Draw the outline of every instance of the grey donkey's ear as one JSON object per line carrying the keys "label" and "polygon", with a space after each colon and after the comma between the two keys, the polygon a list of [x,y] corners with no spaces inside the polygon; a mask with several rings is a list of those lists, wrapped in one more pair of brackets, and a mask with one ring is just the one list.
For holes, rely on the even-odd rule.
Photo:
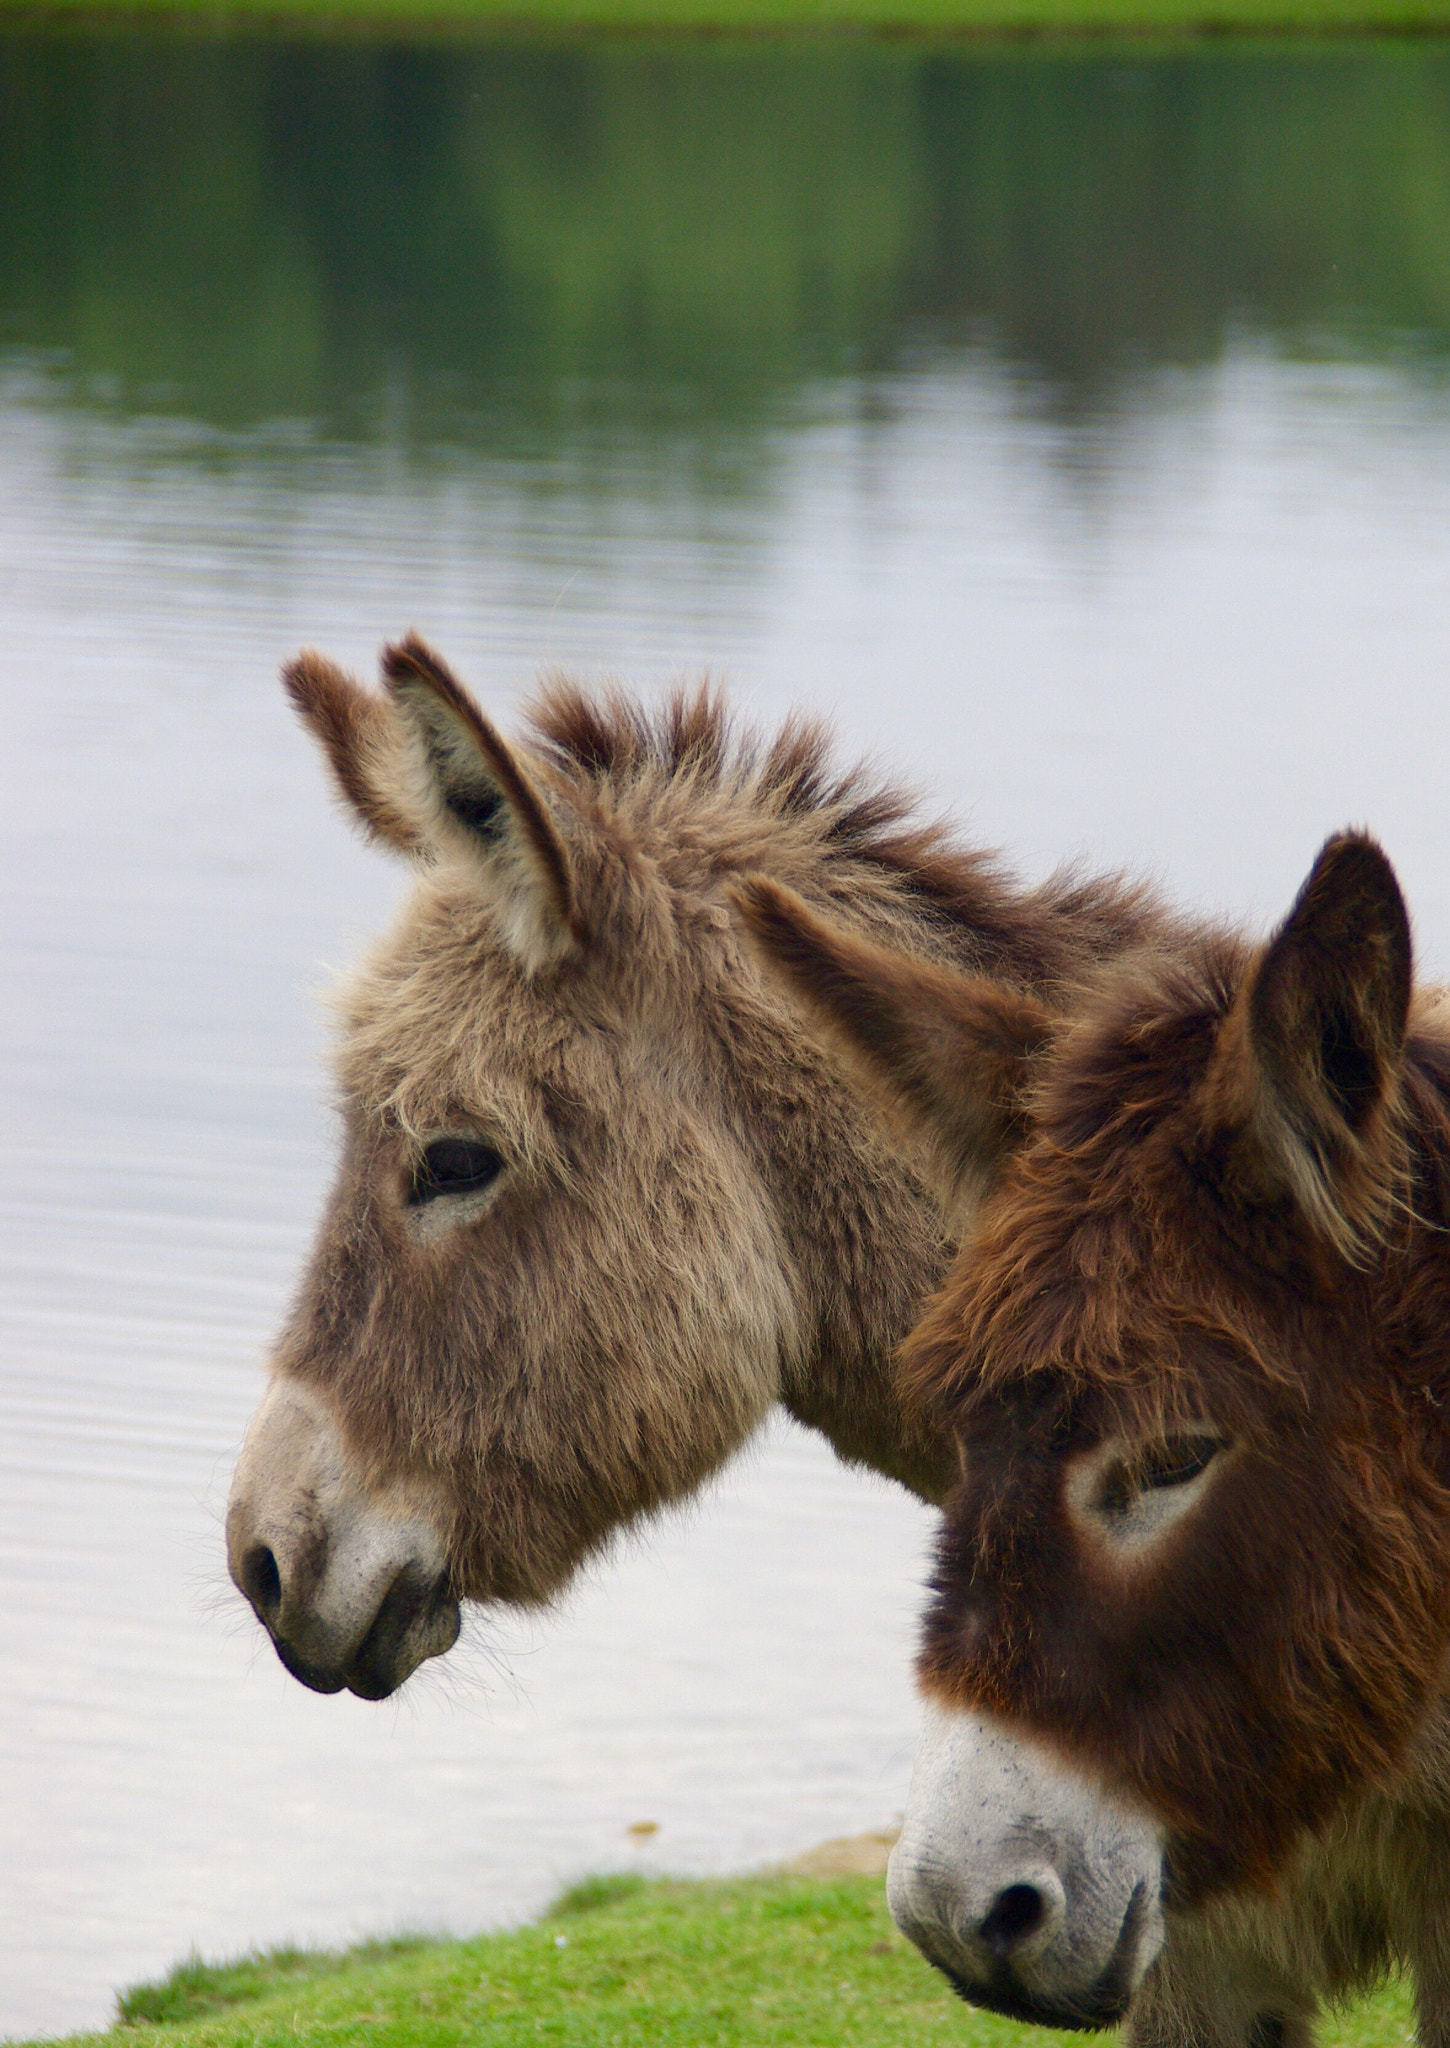
{"label": "grey donkey's ear", "polygon": [[473,863],[497,899],[505,938],[523,963],[533,969],[586,941],[569,851],[544,796],[520,756],[507,744],[445,664],[422,640],[411,635],[384,650],[382,672],[393,706],[412,746],[417,797],[431,841]]}
{"label": "grey donkey's ear", "polygon": [[370,838],[396,851],[417,857],[426,856],[427,848],[420,819],[413,814],[409,803],[410,764],[406,732],[387,700],[370,691],[321,654],[309,648],[282,668],[282,682],[298,713],[324,750],[338,795]]}
{"label": "grey donkey's ear", "polygon": [[1028,1093],[1040,1056],[1058,1029],[1055,1016],[1031,995],[877,945],[819,916],[795,893],[765,878],[753,878],[736,889],[737,906],[758,947],[819,1025],[918,1142],[924,1141],[949,1214],[989,1181],[1002,1156],[1020,1141],[1026,1126]]}
{"label": "grey donkey's ear", "polygon": [[376,696],[317,653],[305,652],[283,670],[284,682],[297,708],[324,748],[340,795],[373,839],[425,861],[449,852],[474,869],[497,906],[502,936],[518,959],[532,971],[586,939],[569,852],[544,796],[524,762],[495,729],[439,657],[414,635],[384,649],[381,666],[388,695]]}

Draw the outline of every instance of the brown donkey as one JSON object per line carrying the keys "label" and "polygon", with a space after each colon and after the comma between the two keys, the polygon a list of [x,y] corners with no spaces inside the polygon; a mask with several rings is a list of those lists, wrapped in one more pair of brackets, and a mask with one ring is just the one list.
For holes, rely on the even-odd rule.
{"label": "brown donkey", "polygon": [[[370,694],[315,654],[297,660],[285,679],[352,812],[374,839],[415,863],[418,883],[395,928],[346,989],[339,1063],[346,1143],[332,1199],[239,1465],[227,1523],[231,1569],[292,1672],[313,1687],[381,1698],[456,1638],[459,1600],[545,1601],[614,1530],[694,1490],[744,1443],[777,1400],[854,1459],[939,1499],[952,1468],[944,1442],[902,1415],[888,1361],[947,1260],[938,1204],[758,965],[728,906],[731,883],[753,871],[777,878],[860,933],[940,964],[969,966],[1010,990],[1051,989],[1160,924],[1132,889],[1060,879],[1028,892],[1011,889],[989,861],[910,821],[910,804],[860,775],[833,776],[821,732],[791,723],[768,745],[734,733],[710,692],[681,693],[652,720],[631,700],[550,685],[521,744],[506,743],[429,649],[412,639],[384,655],[385,695]],[[964,1202],[975,1187],[971,1136],[962,1132],[953,1169]],[[984,1161],[999,1141],[989,1113],[980,1126]]]}
{"label": "brown donkey", "polygon": [[1306,2039],[1316,2007],[1403,1962],[1414,1976],[1423,2044],[1450,2040],[1450,1021],[1428,991],[1412,999],[1409,925],[1392,869],[1371,840],[1348,835],[1327,844],[1285,924],[1263,948],[1211,930],[1090,976],[1065,1025],[1031,995],[895,958],[766,884],[746,899],[759,935],[841,1042],[976,1175],[983,1116],[1019,1131],[947,1282],[902,1353],[908,1395],[959,1448],[920,1663],[929,1724],[890,1881],[896,1919],[970,2000],[1050,2024],[1108,2025],[1132,2003],[1134,2038],[1227,2048]]}

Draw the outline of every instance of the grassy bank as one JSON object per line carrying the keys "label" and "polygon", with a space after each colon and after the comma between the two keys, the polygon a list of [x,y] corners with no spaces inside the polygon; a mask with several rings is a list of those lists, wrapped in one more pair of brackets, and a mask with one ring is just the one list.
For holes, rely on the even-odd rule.
{"label": "grassy bank", "polygon": [[[466,1941],[381,1943],[335,1955],[290,1950],[221,1966],[183,1963],[163,1983],[138,1987],[121,1999],[122,2023],[108,2035],[78,2037],[68,2048],[116,2048],[141,2032],[164,2048],[290,2048],[345,2042],[391,2048],[643,2048],[944,2048],[1066,2048],[1082,2036],[1049,2033],[965,2010],[889,1924],[879,1878],[766,1877],[731,1881],[647,1884],[636,1878],[595,1879],[573,1889],[538,1925]],[[1412,2038],[1409,2000],[1399,1988],[1325,2026],[1323,2048],[1400,2048]]]}

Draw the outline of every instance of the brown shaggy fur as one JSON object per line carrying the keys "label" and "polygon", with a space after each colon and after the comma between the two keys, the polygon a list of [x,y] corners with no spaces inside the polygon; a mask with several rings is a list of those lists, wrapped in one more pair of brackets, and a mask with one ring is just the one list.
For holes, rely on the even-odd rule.
{"label": "brown shaggy fur", "polygon": [[[1392,870],[1374,843],[1350,834],[1327,845],[1285,925],[1263,949],[1219,931],[1106,966],[1044,1043],[1030,1005],[1021,1022],[1032,1071],[1002,1035],[1000,991],[938,973],[932,998],[973,1046],[958,1085],[978,1096],[984,1061],[1016,1096],[1021,1131],[943,1289],[902,1352],[905,1380],[918,1409],[958,1442],[962,1475],[948,1502],[919,1670],[930,1695],[1020,1724],[1151,1809],[1168,1829],[1173,1935],[1134,2012],[1139,2040],[1220,2040],[1202,2008],[1240,1981],[1247,2017],[1264,2010],[1301,2033],[1320,1997],[1368,1980],[1398,1956],[1416,1973],[1423,2041],[1450,2035],[1450,1770],[1450,1042],[1430,995],[1411,1006],[1409,926]],[[846,935],[818,947],[819,920],[776,894],[770,913],[794,931],[773,949],[813,1006],[915,1115],[932,1115],[922,1081],[918,971]]]}
{"label": "brown shaggy fur", "polygon": [[[446,1507],[452,1581],[462,1597],[544,1600],[618,1527],[692,1491],[744,1442],[776,1400],[854,1459],[937,1499],[950,1479],[949,1448],[902,1412],[888,1361],[947,1257],[937,1206],[742,941],[729,890],[748,873],[770,875],[854,930],[925,961],[972,967],[1005,987],[1051,990],[1142,939],[1160,920],[1132,888],[1062,877],[1026,892],[939,829],[913,822],[911,801],[862,773],[837,775],[821,729],[794,722],[769,741],[735,729],[712,690],[682,690],[651,716],[629,698],[549,684],[518,747],[501,740],[433,654],[414,640],[384,656],[389,698],[374,698],[316,654],[292,665],[288,687],[329,757],[341,796],[373,835],[419,852],[419,882],[394,929],[345,989],[339,1062],[347,1141],[334,1193],[275,1364],[321,1394],[373,1480],[415,1474]],[[408,1188],[429,1137],[471,1134],[506,1160],[495,1190],[454,1210],[409,1208]]]}

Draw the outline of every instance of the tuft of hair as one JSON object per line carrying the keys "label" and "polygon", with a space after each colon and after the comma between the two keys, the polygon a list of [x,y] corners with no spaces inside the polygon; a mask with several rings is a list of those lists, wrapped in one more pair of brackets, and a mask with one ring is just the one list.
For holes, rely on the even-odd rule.
{"label": "tuft of hair", "polygon": [[821,816],[826,822],[826,839],[834,848],[907,873],[916,893],[950,906],[960,885],[961,853],[952,846],[946,826],[917,821],[918,798],[904,786],[875,778],[868,763],[843,770],[834,764],[832,729],[822,720],[794,714],[769,738],[732,715],[721,688],[710,679],[674,688],[653,710],[616,687],[589,694],[570,678],[554,675],[528,708],[529,721],[542,751],[563,773],[621,787],[652,779],[672,783],[684,779],[725,794],[748,794],[782,816]]}
{"label": "tuft of hair", "polygon": [[819,848],[875,869],[888,883],[903,889],[958,954],[962,935],[970,932],[973,963],[985,973],[1007,968],[1015,979],[1049,982],[1086,960],[1114,956],[1139,933],[1162,924],[1162,910],[1149,889],[1112,874],[1087,877],[1065,870],[1025,894],[993,851],[962,846],[946,820],[923,818],[917,792],[879,773],[869,760],[843,769],[836,760],[831,729],[823,720],[795,715],[769,736],[731,714],[721,689],[709,679],[678,687],[651,709],[617,687],[587,692],[568,677],[550,676],[528,709],[533,748],[576,790],[675,786],[747,799],[753,809],[786,820],[809,820]]}

